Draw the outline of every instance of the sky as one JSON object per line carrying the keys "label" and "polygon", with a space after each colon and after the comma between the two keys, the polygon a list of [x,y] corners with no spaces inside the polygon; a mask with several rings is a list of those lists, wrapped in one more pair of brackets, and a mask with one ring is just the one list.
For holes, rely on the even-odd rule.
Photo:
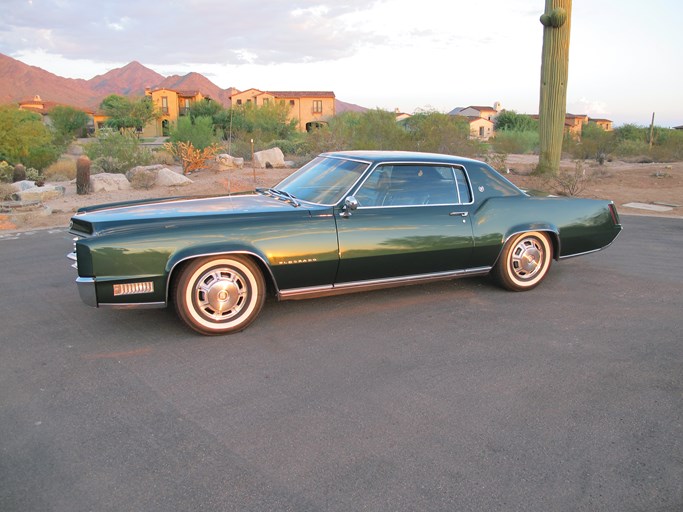
{"label": "sky", "polygon": [[[419,110],[447,111],[471,105],[491,106],[498,100],[505,109],[529,114],[538,112],[543,27],[539,22],[546,0],[165,0],[1,0],[0,52],[63,77],[89,79],[135,60],[165,76],[198,71],[222,88],[281,90],[333,91],[338,99],[363,106],[412,113]],[[653,113],[658,126],[683,126],[683,38],[679,35],[683,11],[682,0],[574,0],[572,9],[567,112],[648,126]]]}

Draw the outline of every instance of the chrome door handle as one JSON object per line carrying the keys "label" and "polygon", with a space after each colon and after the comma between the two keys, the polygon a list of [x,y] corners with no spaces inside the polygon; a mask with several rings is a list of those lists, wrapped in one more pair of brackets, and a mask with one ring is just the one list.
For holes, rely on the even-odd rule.
{"label": "chrome door handle", "polygon": [[468,216],[468,212],[466,211],[462,212],[451,212],[450,211],[449,216],[457,216],[466,217]]}

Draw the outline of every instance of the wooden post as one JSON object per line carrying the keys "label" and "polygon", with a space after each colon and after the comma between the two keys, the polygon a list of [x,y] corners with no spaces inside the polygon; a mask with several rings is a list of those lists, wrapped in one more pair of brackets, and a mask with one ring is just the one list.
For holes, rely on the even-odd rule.
{"label": "wooden post", "polygon": [[539,115],[540,154],[536,173],[558,174],[564,134],[564,125],[566,113],[566,104],[572,1],[568,0],[545,0],[545,13],[539,18],[544,27],[543,39]]}
{"label": "wooden post", "polygon": [[251,146],[251,159],[252,163],[253,179],[254,189],[256,189],[256,174],[255,170],[254,151],[254,142],[253,137],[251,140],[250,138]]}
{"label": "wooden post", "polygon": [[654,126],[655,112],[653,112],[652,117],[650,129],[649,146],[649,151],[651,152],[653,144]]}

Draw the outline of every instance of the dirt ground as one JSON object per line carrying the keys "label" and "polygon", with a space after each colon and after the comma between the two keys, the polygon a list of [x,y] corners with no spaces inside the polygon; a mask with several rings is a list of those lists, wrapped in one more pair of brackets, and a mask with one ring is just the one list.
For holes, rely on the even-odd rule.
{"label": "dirt ground", "polygon": [[[193,183],[182,187],[158,188],[77,195],[74,182],[54,183],[66,187],[65,197],[47,201],[39,208],[34,207],[22,212],[18,208],[11,212],[0,213],[0,232],[21,231],[43,228],[67,227],[70,217],[81,206],[137,199],[176,196],[192,196],[211,195],[249,190],[257,186],[273,186],[293,171],[293,169],[253,169],[248,166],[240,170],[223,171],[203,170],[189,176]],[[594,162],[584,162],[577,172],[577,163],[570,161],[562,161],[561,168],[573,175],[580,176],[578,197],[612,199],[617,206],[620,214],[638,214],[683,217],[683,162],[664,164],[644,164],[613,161],[600,166]],[[563,187],[556,181],[530,175],[537,162],[537,155],[510,155],[507,160],[508,173],[504,175],[519,187],[561,194]],[[631,202],[662,205],[667,205],[673,209],[665,212],[656,212],[622,206]],[[564,184],[565,189],[574,183],[571,179],[568,185]]]}

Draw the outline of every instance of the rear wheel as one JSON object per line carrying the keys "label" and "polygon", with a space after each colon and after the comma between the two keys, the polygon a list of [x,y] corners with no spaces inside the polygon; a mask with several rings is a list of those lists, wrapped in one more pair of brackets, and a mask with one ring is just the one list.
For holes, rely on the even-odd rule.
{"label": "rear wheel", "polygon": [[552,246],[548,235],[543,232],[528,232],[513,236],[506,244],[494,269],[494,275],[504,288],[514,291],[522,291],[534,288],[545,278],[552,262]]}
{"label": "rear wheel", "polygon": [[262,308],[265,298],[265,281],[257,265],[247,257],[234,255],[201,258],[191,261],[182,271],[175,283],[173,295],[177,314],[191,328],[203,334],[211,335],[226,334],[241,331],[254,321]]}

